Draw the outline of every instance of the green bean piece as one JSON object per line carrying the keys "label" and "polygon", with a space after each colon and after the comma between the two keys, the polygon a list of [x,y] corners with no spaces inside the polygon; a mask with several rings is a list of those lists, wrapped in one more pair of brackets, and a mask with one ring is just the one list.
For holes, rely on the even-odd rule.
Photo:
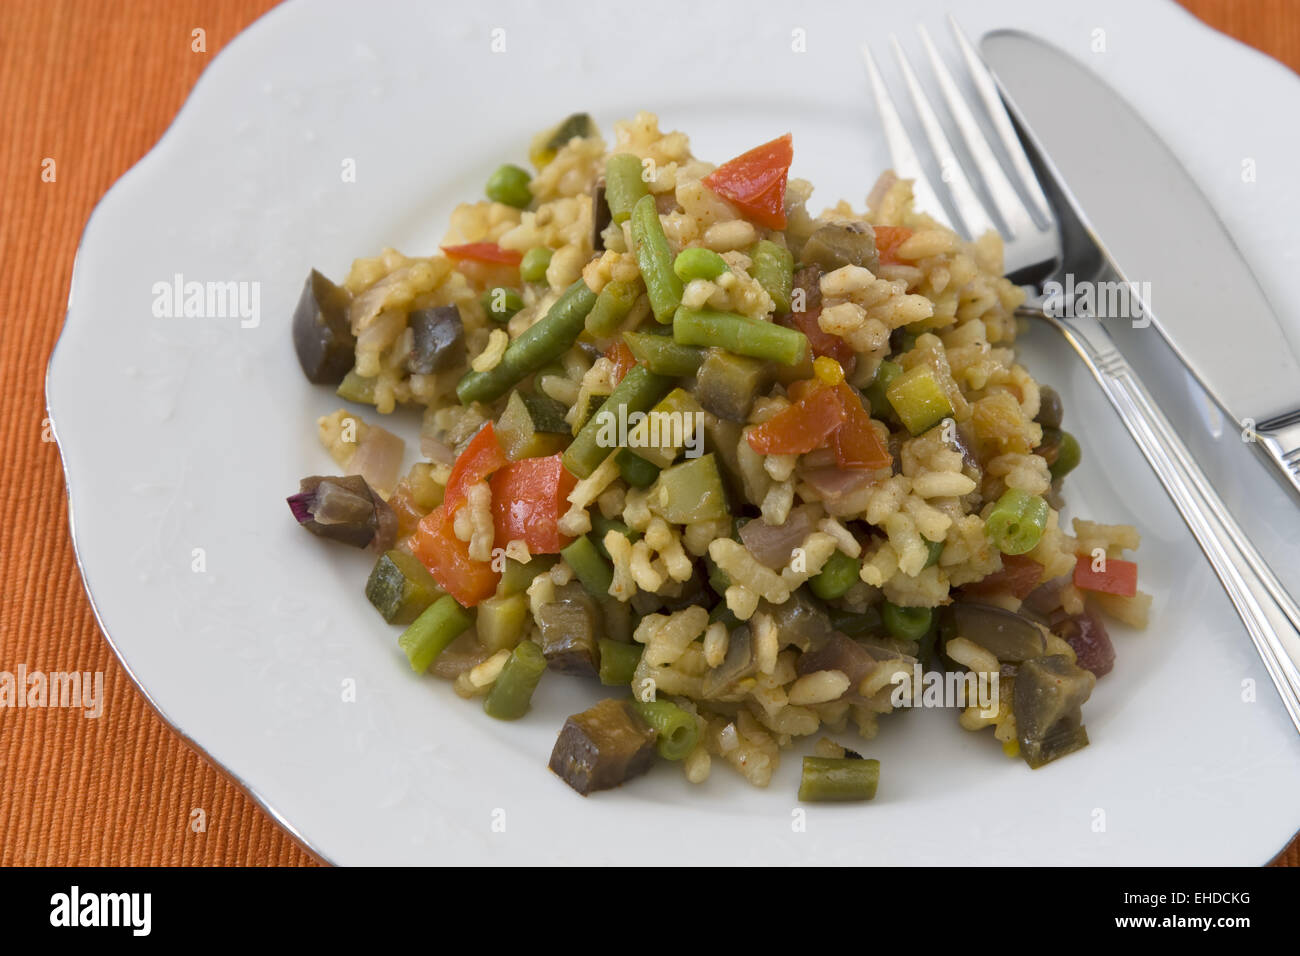
{"label": "green bean piece", "polygon": [[671,336],[640,332],[625,332],[623,337],[637,362],[657,374],[676,378],[694,375],[704,360],[704,352],[697,348],[677,344]]}
{"label": "green bean piece", "polygon": [[559,357],[572,346],[584,328],[585,319],[593,307],[596,296],[582,279],[577,279],[555,302],[545,316],[510,343],[497,367],[485,372],[469,371],[457,384],[457,395],[462,404],[468,405],[474,402],[490,402],[502,396],[521,380]]}
{"label": "green bean piece", "polygon": [[887,601],[883,605],[881,612],[882,621],[889,634],[898,640],[919,641],[930,628],[933,612],[931,608],[921,607],[903,607]]}
{"label": "green bean piece", "polygon": [[505,287],[495,287],[484,292],[480,301],[489,319],[499,323],[505,323],[524,307],[524,302],[518,291]]}
{"label": "green bean piece", "polygon": [[611,212],[613,222],[621,225],[629,219],[637,202],[648,194],[647,186],[642,177],[643,166],[641,158],[631,154],[617,154],[610,157],[605,167],[605,200]]}
{"label": "green bean piece", "polygon": [[1020,555],[1032,550],[1038,543],[1045,529],[1050,511],[1049,505],[1042,497],[1029,494],[1021,489],[1009,487],[999,499],[985,521],[985,535],[1003,554]]}
{"label": "green bean piece", "polygon": [[879,778],[879,761],[874,759],[861,759],[849,757],[836,758],[805,756],[802,763],[802,772],[798,798],[802,802],[846,802],[871,800],[875,796]]}
{"label": "green bean piece", "polygon": [[653,196],[647,195],[636,202],[631,218],[631,231],[634,250],[655,318],[661,324],[672,322],[674,314],[682,302],[683,284],[672,268],[673,257],[661,224]]}
{"label": "green bean piece", "polygon": [[643,645],[633,644],[603,638],[598,641],[600,663],[599,676],[601,683],[607,686],[630,685],[643,652]]}
{"label": "green bean piece", "polygon": [[634,697],[632,704],[641,718],[654,730],[657,736],[657,750],[662,758],[674,761],[684,759],[698,744],[699,730],[696,717],[669,701],[663,700],[643,701]]}
{"label": "green bean piece", "polygon": [[503,720],[517,720],[529,710],[532,696],[547,667],[547,662],[541,649],[532,640],[523,640],[515,647],[484,702],[484,710],[489,716]]}
{"label": "green bean piece", "polygon": [[768,293],[775,305],[778,313],[790,312],[791,307],[791,296],[793,291],[794,261],[793,256],[788,249],[770,240],[765,239],[759,241],[750,251],[751,265],[750,274]]}
{"label": "green bean piece", "polygon": [[600,598],[607,596],[613,577],[613,570],[608,560],[603,557],[589,536],[584,535],[574,539],[571,543],[560,551],[561,556],[573,571],[588,593],[595,597]]}
{"label": "green bean piece", "polygon": [[872,416],[878,419],[887,420],[894,416],[893,409],[886,396],[888,388],[902,373],[903,369],[898,364],[885,360],[880,363],[873,381],[863,392],[870,405],[869,410]]}
{"label": "green bean piece", "polygon": [[924,568],[928,568],[936,565],[939,561],[945,546],[944,541],[927,541],[928,555]]}
{"label": "green bean piece", "polygon": [[609,530],[614,530],[627,537],[629,541],[635,541],[640,539],[641,533],[630,529],[626,524],[615,518],[605,518],[598,509],[594,509],[590,515],[592,527],[591,535],[598,552],[608,560],[610,556],[604,544],[604,539]]}
{"label": "green bean piece", "polygon": [[569,472],[581,479],[589,476],[596,468],[618,445],[620,422],[625,423],[632,412],[646,412],[665,395],[671,386],[671,379],[656,375],[640,365],[630,369],[602,406],[583,426],[563,455],[563,465]]}
{"label": "green bean piece", "polygon": [[523,255],[519,267],[521,279],[528,282],[540,282],[545,281],[547,268],[553,256],[553,250],[546,247],[535,247],[526,251]]}
{"label": "green bean piece", "polygon": [[684,283],[695,279],[714,280],[729,270],[725,260],[716,252],[700,247],[689,247],[681,251],[676,257],[673,263],[673,270]]}
{"label": "green bean piece", "polygon": [[654,484],[660,473],[660,468],[656,465],[627,449],[623,449],[618,454],[616,460],[621,478],[632,487],[640,489],[647,488]]}
{"label": "green bean piece", "polygon": [[1078,466],[1082,460],[1081,446],[1075,437],[1067,431],[1060,430],[1058,450],[1055,460],[1049,465],[1049,471],[1053,482],[1058,481]]}
{"label": "green bean piece", "polygon": [[520,563],[508,557],[497,591],[498,596],[509,596],[525,592],[532,582],[539,574],[549,571],[557,562],[556,555],[535,555],[526,563]]}
{"label": "green bean piece", "polygon": [[682,307],[677,310],[673,319],[673,339],[680,345],[717,346],[735,354],[780,362],[787,365],[796,365],[807,353],[808,341],[802,332],[772,323],[753,320],[739,315],[708,310],[698,310]]}
{"label": "green bean piece", "polygon": [[836,549],[823,566],[820,572],[810,579],[809,584],[814,594],[825,601],[841,597],[859,580],[860,562]]}
{"label": "green bean piece", "polygon": [[444,595],[432,604],[413,621],[398,639],[399,647],[406,652],[412,669],[418,673],[424,673],[432,663],[456,638],[473,624],[473,615],[461,606],[449,595]]}
{"label": "green bean piece", "polygon": [[512,164],[504,164],[491,174],[487,182],[485,192],[488,199],[520,209],[526,208],[533,199],[529,186],[531,178],[528,172],[520,167]]}
{"label": "green bean piece", "polygon": [[604,286],[586,320],[586,329],[593,336],[602,340],[612,335],[626,318],[640,294],[639,284],[612,280]]}

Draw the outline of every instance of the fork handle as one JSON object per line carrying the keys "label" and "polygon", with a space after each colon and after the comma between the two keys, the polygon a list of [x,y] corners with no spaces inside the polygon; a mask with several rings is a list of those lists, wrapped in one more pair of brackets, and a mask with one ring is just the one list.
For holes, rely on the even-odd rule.
{"label": "fork handle", "polygon": [[1082,357],[1158,477],[1211,564],[1248,631],[1295,726],[1300,731],[1300,610],[1238,525],[1156,403],[1097,319],[1085,316],[1063,322],[1032,307],[1025,311],[1054,325]]}

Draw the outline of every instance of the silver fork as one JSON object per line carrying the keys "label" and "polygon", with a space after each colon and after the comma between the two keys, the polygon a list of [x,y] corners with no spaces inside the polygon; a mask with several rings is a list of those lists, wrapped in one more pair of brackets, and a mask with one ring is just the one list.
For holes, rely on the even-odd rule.
{"label": "silver fork", "polygon": [[1041,321],[1058,330],[1081,357],[1109,399],[1201,547],[1242,620],[1296,728],[1300,731],[1300,610],[1240,528],[1158,406],[1096,317],[1074,310],[1071,318],[1061,318],[1045,309],[1044,283],[1062,281],[1067,273],[1105,280],[1119,278],[1076,215],[1070,197],[1028,135],[1019,136],[994,80],[955,20],[948,20],[986,118],[999,139],[1021,191],[1003,169],[972,110],[923,26],[918,30],[940,91],[974,170],[992,204],[986,205],[957,153],[896,37],[890,42],[957,218],[949,218],[923,167],[869,49],[862,48],[865,64],[897,175],[913,180],[916,206],[971,240],[993,228],[1003,235],[1007,273],[1015,281],[1031,286],[1037,294],[1018,313]]}

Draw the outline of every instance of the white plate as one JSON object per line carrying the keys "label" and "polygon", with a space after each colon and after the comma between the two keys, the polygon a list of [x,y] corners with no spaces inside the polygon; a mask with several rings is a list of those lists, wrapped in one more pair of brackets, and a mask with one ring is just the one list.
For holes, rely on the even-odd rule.
{"label": "white plate", "polygon": [[[391,244],[413,253],[431,250],[454,203],[477,194],[495,164],[522,157],[534,129],[575,109],[588,108],[603,125],[646,107],[691,135],[697,154],[721,160],[786,129],[795,133],[795,173],[816,182],[819,202],[861,198],[887,162],[855,49],[922,20],[940,35],[944,3],[822,5],[661,3],[653,8],[551,2],[541,5],[473,4],[439,12],[424,4],[290,3],[270,13],[217,57],[163,141],[110,191],[88,224],[76,265],[67,323],[49,371],[48,400],[67,469],[78,553],[99,620],[125,665],[167,721],[220,764],[319,855],[339,863],[545,862],[1262,863],[1280,849],[1300,822],[1300,743],[1209,569],[1106,404],[1059,344],[1037,335],[1025,347],[1034,372],[1059,386],[1089,458],[1071,485],[1072,514],[1141,525],[1143,580],[1156,594],[1154,625],[1145,635],[1117,634],[1119,663],[1085,708],[1092,747],[1037,773],[1004,758],[990,738],[960,732],[949,712],[891,718],[866,750],[884,765],[879,797],[869,806],[809,807],[806,833],[792,828],[799,760],[787,759],[768,790],[753,791],[723,766],[699,789],[668,765],[620,791],[580,799],[544,767],[561,720],[597,695],[574,680],[545,681],[529,720],[497,724],[434,678],[416,678],[360,592],[369,560],[301,533],[283,503],[301,475],[329,468],[312,422],[341,403],[301,378],[290,341],[289,317],[310,266],[341,277],[352,258]],[[1013,25],[1033,30],[1097,66],[1165,135],[1222,210],[1270,290],[1280,290],[1296,260],[1300,195],[1288,173],[1300,131],[1276,118],[1300,114],[1300,86],[1283,68],[1202,28],[1171,4],[1092,3],[1086,11],[1008,0],[959,11],[970,34]],[[154,283],[187,280],[260,282],[261,322],[154,317]],[[1267,502],[1270,552],[1294,585],[1296,510],[1245,464],[1223,477],[1228,500]],[[1258,183],[1241,183],[1242,158],[1256,159]],[[794,30],[805,30],[807,53],[792,52]],[[493,29],[502,29],[507,52],[492,53]],[[1243,681],[1255,682],[1258,701],[1242,702]],[[346,681],[356,682],[356,702],[342,701]],[[1090,52],[1102,29],[1107,52]],[[356,183],[339,175],[354,160]]]}

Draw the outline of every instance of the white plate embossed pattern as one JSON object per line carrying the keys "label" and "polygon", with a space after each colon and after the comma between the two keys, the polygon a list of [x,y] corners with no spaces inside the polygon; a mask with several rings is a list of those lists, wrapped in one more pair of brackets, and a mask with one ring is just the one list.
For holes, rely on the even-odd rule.
{"label": "white plate embossed pattern", "polygon": [[[331,468],[314,435],[314,419],[341,402],[301,379],[286,325],[309,267],[340,278],[352,258],[391,244],[415,254],[431,250],[454,203],[475,196],[495,164],[523,158],[531,132],[575,109],[590,109],[603,126],[645,107],[691,135],[696,153],[719,161],[787,129],[795,135],[795,173],[817,184],[814,204],[861,198],[887,160],[856,58],[857,43],[923,21],[940,31],[945,4],[746,5],[744,13],[673,1],[659,24],[570,2],[445,7],[387,0],[356,7],[333,0],[291,3],[268,14],[215,59],[163,141],[110,191],[91,218],[76,262],[66,328],[51,362],[47,393],[68,475],[78,554],[99,620],[126,666],[168,721],[223,766],[319,854],[338,863],[540,862],[1263,863],[1300,824],[1300,745],[1214,578],[1116,420],[1062,347],[1038,334],[1024,349],[1033,372],[1059,387],[1087,458],[1070,491],[1071,514],[1141,525],[1143,582],[1156,596],[1154,626],[1144,635],[1117,634],[1118,662],[1085,709],[1093,747],[1036,773],[1003,758],[990,738],[960,732],[949,713],[900,714],[863,750],[883,761],[880,794],[872,805],[809,808],[807,832],[791,832],[799,760],[788,757],[768,791],[753,791],[721,765],[705,787],[691,788],[671,766],[616,792],[580,799],[544,768],[561,720],[597,694],[569,678],[545,681],[529,719],[497,724],[434,678],[416,678],[360,591],[370,560],[301,533],[282,502],[301,475]],[[1078,12],[1025,0],[1000,0],[958,12],[972,36],[1005,25],[1034,30],[1105,73],[1169,141],[1218,206],[1270,293],[1281,290],[1299,255],[1300,191],[1285,175],[1300,132],[1276,118],[1300,113],[1300,85],[1281,67],[1204,29],[1171,4],[1105,1]],[[1295,508],[1246,467],[1214,475],[1290,586],[1300,565]],[[261,324],[245,330],[236,319],[157,319],[151,314],[153,284],[181,273],[187,280],[260,282]],[[1203,447],[1235,451],[1201,424]],[[1258,182],[1241,183],[1242,159],[1256,160]],[[506,53],[491,53],[490,30],[505,29]],[[807,54],[791,52],[793,30],[806,30]],[[204,549],[206,573],[191,571],[193,548]],[[343,682],[356,681],[357,702],[341,702]],[[1241,702],[1245,680],[1257,684],[1258,702]],[[505,810],[506,833],[491,831],[494,810]],[[343,161],[356,162],[356,183],[342,182]],[[1102,29],[1107,51],[1089,52]]]}

